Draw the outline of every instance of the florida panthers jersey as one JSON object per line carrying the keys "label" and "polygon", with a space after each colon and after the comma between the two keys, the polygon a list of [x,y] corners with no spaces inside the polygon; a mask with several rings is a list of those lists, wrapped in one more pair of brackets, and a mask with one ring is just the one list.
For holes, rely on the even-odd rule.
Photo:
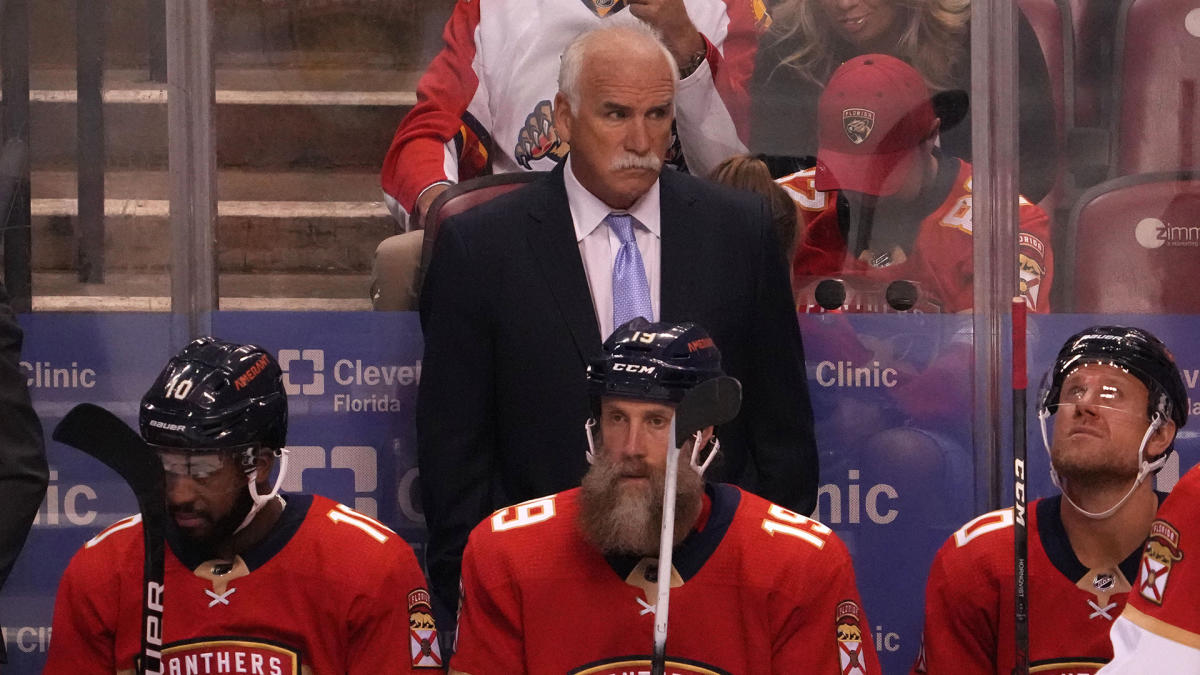
{"label": "florida panthers jersey", "polygon": [[[554,131],[553,108],[561,53],[577,35],[602,24],[607,19],[632,15],[624,0],[458,0],[444,31],[444,47],[417,85],[418,102],[398,128],[384,162],[380,180],[392,211],[410,211],[423,188],[440,181],[455,182],[477,176],[489,165],[495,173],[550,169],[563,160],[569,146]],[[705,174],[727,157],[745,150],[737,131],[745,128],[749,105],[747,93],[759,32],[769,21],[763,0],[684,0],[689,18],[708,43],[707,57],[697,70],[679,84],[675,105],[678,137],[693,173]]]}
{"label": "florida panthers jersey", "polygon": [[[162,662],[164,675],[226,673],[273,675],[422,672],[443,667],[425,583],[412,549],[396,534],[375,520],[323,497],[291,496],[274,530],[261,544],[232,561],[204,560],[171,530],[165,555]],[[132,673],[140,650],[143,553],[141,516],[121,520],[94,537],[74,556],[59,585],[46,672],[78,675]]]}
{"label": "florida panthers jersey", "polygon": [[[1015,658],[1013,511],[1007,509],[978,516],[953,534],[938,552],[931,567],[926,590],[923,648],[914,667],[913,673],[1010,675]],[[1061,496],[1035,501],[1028,510],[1028,552],[1029,646],[1030,672],[1042,675],[1084,675],[1095,672],[1113,656],[1108,634],[1114,620],[1120,615],[1137,570],[1140,549],[1133,552],[1115,568],[1089,569],[1079,561],[1071,547],[1060,517]]]}
{"label": "florida panthers jersey", "polygon": [[[919,289],[914,310],[925,312],[959,312],[973,307],[973,241],[972,168],[969,163],[942,156],[932,196],[922,203],[914,219],[921,218],[908,244],[857,252],[846,244],[845,224],[839,222],[837,191],[819,192],[814,186],[815,169],[808,169],[777,180],[797,204],[802,233],[793,261],[793,283],[798,307],[803,311],[823,311],[816,299],[816,285],[831,277],[840,277],[846,286],[842,309],[846,311],[889,311],[885,296],[889,284],[898,280],[911,281]],[[1053,256],[1050,246],[1049,219],[1040,208],[1021,197],[1019,205],[1019,268],[1021,291],[1032,311],[1049,312],[1049,293],[1053,278]]]}
{"label": "florida panthers jersey", "polygon": [[[843,544],[828,527],[729,485],[709,485],[701,525],[674,550],[667,643],[668,674],[836,673],[858,675],[879,673],[868,622],[862,611],[850,558]],[[500,510],[473,530],[464,557],[462,603],[453,669],[474,675],[564,673],[613,674],[650,671],[657,572],[655,559],[605,556],[585,542],[577,526],[579,489]]]}
{"label": "florida panthers jersey", "polygon": [[1177,484],[1161,506],[1144,549],[1135,588],[1125,609],[1111,632],[1115,655],[1112,663],[1101,672],[1105,675],[1138,675],[1178,673],[1200,673],[1200,551],[1195,543],[1200,536],[1200,467],[1193,467]]}

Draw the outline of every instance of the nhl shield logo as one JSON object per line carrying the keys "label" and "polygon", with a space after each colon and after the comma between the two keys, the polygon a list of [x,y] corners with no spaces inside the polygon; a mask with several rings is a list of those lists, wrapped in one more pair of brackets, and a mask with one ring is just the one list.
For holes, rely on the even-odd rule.
{"label": "nhl shield logo", "polygon": [[871,110],[860,108],[850,108],[842,110],[842,120],[844,132],[849,140],[855,145],[859,145],[866,141],[873,129],[875,120],[875,113]]}
{"label": "nhl shield logo", "polygon": [[1140,594],[1148,601],[1161,606],[1173,563],[1182,559],[1183,554],[1179,549],[1179,532],[1165,521],[1157,520],[1151,526],[1150,538],[1145,547],[1139,576]]}

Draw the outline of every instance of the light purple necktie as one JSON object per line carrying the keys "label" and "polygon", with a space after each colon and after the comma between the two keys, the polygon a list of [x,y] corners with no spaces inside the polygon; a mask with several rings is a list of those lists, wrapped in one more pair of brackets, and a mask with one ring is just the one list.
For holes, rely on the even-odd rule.
{"label": "light purple necktie", "polygon": [[634,219],[630,214],[610,213],[604,220],[616,235],[621,244],[614,261],[612,280],[613,312],[613,330],[636,317],[641,316],[653,322],[653,313],[648,282],[640,251],[634,236],[633,227]]}

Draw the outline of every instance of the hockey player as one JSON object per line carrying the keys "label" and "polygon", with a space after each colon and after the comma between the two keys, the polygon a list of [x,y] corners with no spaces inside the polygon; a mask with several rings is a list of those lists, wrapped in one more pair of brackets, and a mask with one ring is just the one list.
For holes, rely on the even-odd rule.
{"label": "hockey player", "polygon": [[[604,344],[607,357],[592,364],[588,373],[594,417],[587,425],[593,463],[580,487],[499,510],[473,530],[464,555],[459,633],[450,672],[474,674],[648,672],[657,597],[655,591],[667,448],[674,407],[695,384],[721,375],[720,354],[707,332],[694,324],[649,323],[639,317],[616,330]],[[711,425],[683,444],[678,474],[666,673],[878,673],[877,660],[846,548],[828,527],[728,484],[704,484],[703,471],[719,447]]]}
{"label": "hockey player", "polygon": [[[167,520],[162,641],[162,673],[393,673],[443,669],[425,582],[411,548],[395,533],[376,520],[320,496],[278,494],[286,469],[287,404],[278,363],[259,346],[231,344],[208,337],[197,339],[172,358],[141,401],[140,426],[142,436],[160,457],[165,471]],[[133,672],[141,644],[143,537],[140,515],[114,523],[85,544],[70,562],[58,589],[46,672],[79,675]],[[268,478],[278,459],[278,475],[272,485]]]}
{"label": "hockey player", "polygon": [[1122,614],[1113,625],[1111,637],[1115,654],[1112,662],[1100,670],[1101,675],[1145,675],[1149,673],[1200,673],[1200,564],[1194,543],[1200,535],[1200,467],[1193,467],[1173,489],[1160,508],[1144,549],[1138,579]]}
{"label": "hockey player", "polygon": [[[816,167],[778,179],[798,205],[803,232],[793,263],[793,284],[798,306],[812,312],[839,307],[853,311],[884,311],[914,307],[922,312],[960,312],[973,306],[972,169],[970,163],[941,153],[937,148],[939,126],[924,79],[913,67],[889,55],[869,54],[849,60],[835,71],[819,100],[817,124],[820,142]],[[1019,207],[1020,229],[1019,239],[1021,291],[1032,311],[1049,312],[1049,291],[1053,278],[1053,256],[1049,246],[1049,220],[1040,208],[1022,198]],[[835,296],[833,303],[819,296],[818,285],[833,276],[843,281],[845,297]],[[907,305],[886,297],[907,281]]]}
{"label": "hockey player", "polygon": [[[1034,501],[1021,516],[1028,519],[1029,660],[1032,672],[1079,675],[1093,673],[1113,656],[1108,631],[1120,613],[1138,573],[1140,554],[1160,501],[1148,479],[1165,463],[1177,432],[1188,420],[1187,393],[1174,359],[1163,343],[1146,331],[1132,327],[1094,326],[1071,337],[1061,349],[1039,392],[1038,413],[1051,463],[1051,476],[1062,494]],[[923,651],[915,664],[914,673],[1010,674],[1014,665],[1014,514],[1011,508],[980,515],[952,535],[935,557],[927,584]]]}

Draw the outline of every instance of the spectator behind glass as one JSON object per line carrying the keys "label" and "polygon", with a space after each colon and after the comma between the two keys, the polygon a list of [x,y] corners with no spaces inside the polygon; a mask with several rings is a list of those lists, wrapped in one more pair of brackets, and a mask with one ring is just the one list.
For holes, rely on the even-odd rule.
{"label": "spectator behind glass", "polygon": [[403,223],[409,213],[418,219],[406,229],[421,227],[420,218],[438,194],[451,184],[480,175],[527,170],[549,170],[561,164],[570,146],[556,134],[553,100],[557,87],[558,57],[573,38],[589,29],[635,19],[656,30],[679,67],[680,81],[676,102],[677,139],[692,171],[702,175],[723,158],[744,149],[742,138],[748,105],[747,90],[759,33],[770,21],[762,0],[584,0],[581,4],[542,0],[521,3],[457,1],[444,33],[445,45],[417,85],[418,103],[399,125],[384,162],[381,179],[386,201],[394,216]]}
{"label": "spectator behind glass", "polygon": [[[888,311],[887,307],[925,312],[962,312],[973,305],[973,221],[972,164],[944,154],[935,147],[939,123],[921,74],[903,61],[886,55],[869,54],[852,59],[837,69],[819,98],[819,145],[817,167],[779,179],[797,204],[804,231],[793,264],[793,284],[799,305],[807,311],[838,305],[856,311]],[[1048,312],[1054,257],[1049,245],[1049,219],[1039,207],[1022,198],[1019,203],[1019,268],[1021,292],[1034,312]],[[831,303],[822,298],[821,284],[830,276],[842,277],[848,285],[846,299]]]}
{"label": "spectator behind glass", "polygon": [[743,154],[733,156],[720,163],[709,176],[712,180],[733,187],[761,194],[767,198],[770,208],[774,229],[788,261],[793,258],[795,251],[796,231],[798,224],[796,205],[784,189],[775,183],[765,162],[758,158]]}
{"label": "spectator behind glass", "polygon": [[[941,120],[939,145],[947,154],[971,160],[971,127],[967,94],[970,90],[970,0],[782,0],[771,9],[774,22],[762,41],[751,86],[750,151],[780,156],[780,168],[772,172],[777,175],[812,166],[817,149],[816,128],[817,99],[833,71],[844,61],[869,52],[893,55],[918,69],[934,96],[936,114]],[[1055,157],[1045,149],[1055,147],[1055,116],[1045,60],[1032,27],[1022,14],[1018,22],[1020,192],[1036,204],[1048,193],[1054,182]]]}

